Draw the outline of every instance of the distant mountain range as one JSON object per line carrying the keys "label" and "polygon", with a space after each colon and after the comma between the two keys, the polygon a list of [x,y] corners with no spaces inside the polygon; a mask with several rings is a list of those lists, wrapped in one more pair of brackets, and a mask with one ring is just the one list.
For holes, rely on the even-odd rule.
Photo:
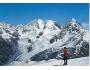
{"label": "distant mountain range", "polygon": [[23,62],[22,61],[29,63],[27,62],[33,61],[37,61],[53,59],[62,59],[63,57],[63,48],[66,47],[68,48],[69,56],[68,58],[77,58],[82,57],[89,56],[89,41],[88,36],[89,38],[89,32],[83,28],[82,24],[77,22],[73,17],[71,20],[67,22],[64,26],[61,25],[57,22],[52,20],[48,20],[36,19],[31,22],[31,23],[24,25],[21,24],[16,26],[12,26],[9,24],[5,24],[7,23],[0,22],[0,65],[10,64],[14,65],[12,64],[17,61]]}

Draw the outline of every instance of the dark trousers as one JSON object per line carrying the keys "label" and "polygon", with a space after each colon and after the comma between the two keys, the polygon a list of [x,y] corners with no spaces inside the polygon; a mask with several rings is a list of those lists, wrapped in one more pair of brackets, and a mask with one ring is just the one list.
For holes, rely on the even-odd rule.
{"label": "dark trousers", "polygon": [[64,57],[64,64],[67,65],[67,57]]}

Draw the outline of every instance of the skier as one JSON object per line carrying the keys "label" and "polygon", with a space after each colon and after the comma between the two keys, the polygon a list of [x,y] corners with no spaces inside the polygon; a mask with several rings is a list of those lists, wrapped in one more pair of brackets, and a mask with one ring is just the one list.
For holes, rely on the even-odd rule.
{"label": "skier", "polygon": [[68,56],[67,49],[68,48],[64,47],[64,64],[62,65],[67,65],[67,58]]}

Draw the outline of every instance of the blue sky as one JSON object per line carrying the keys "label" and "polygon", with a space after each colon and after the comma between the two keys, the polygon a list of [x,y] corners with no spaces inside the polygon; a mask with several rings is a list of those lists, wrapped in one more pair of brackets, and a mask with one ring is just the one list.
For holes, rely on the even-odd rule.
{"label": "blue sky", "polygon": [[5,21],[13,25],[22,24],[26,24],[31,21],[35,19],[47,19],[45,20],[49,19],[54,20],[60,23],[60,24],[64,24],[69,20],[72,18],[75,18],[77,21],[82,22],[85,24],[88,24],[89,20],[89,5],[87,4],[78,4],[80,3],[76,4],[68,4],[62,3],[62,4],[60,3],[56,4],[52,3],[54,4],[48,4],[50,3],[46,4],[45,3],[43,4],[38,3],[34,4],[36,3],[29,4],[31,3],[24,4],[26,3],[22,3],[14,4],[16,3],[8,4],[3,4],[5,3],[1,4],[0,2],[0,21]]}

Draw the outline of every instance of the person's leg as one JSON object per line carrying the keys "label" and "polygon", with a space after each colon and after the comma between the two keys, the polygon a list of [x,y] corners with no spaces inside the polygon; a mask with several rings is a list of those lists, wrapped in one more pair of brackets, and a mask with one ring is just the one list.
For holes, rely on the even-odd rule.
{"label": "person's leg", "polygon": [[66,57],[65,59],[65,65],[66,63]]}
{"label": "person's leg", "polygon": [[64,59],[64,65],[65,63],[65,57]]}
{"label": "person's leg", "polygon": [[67,65],[67,57],[65,57],[64,60],[64,64]]}
{"label": "person's leg", "polygon": [[67,57],[66,59],[66,66],[67,64]]}

